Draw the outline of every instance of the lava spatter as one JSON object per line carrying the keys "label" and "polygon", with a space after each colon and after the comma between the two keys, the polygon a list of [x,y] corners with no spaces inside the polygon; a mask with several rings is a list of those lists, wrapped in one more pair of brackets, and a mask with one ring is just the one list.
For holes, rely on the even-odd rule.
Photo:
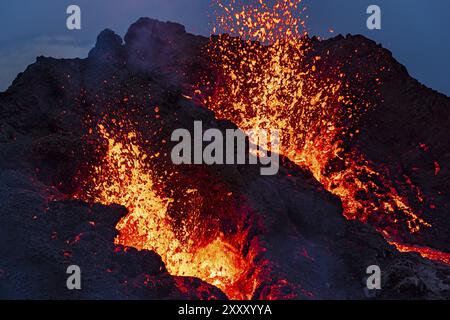
{"label": "lava spatter", "polygon": [[[116,203],[127,208],[130,212],[117,225],[119,234],[115,240],[116,244],[142,249],[152,250],[159,254],[164,262],[169,273],[176,276],[196,277],[221,289],[231,299],[250,299],[257,283],[256,278],[246,275],[252,266],[251,260],[244,257],[241,251],[247,234],[236,220],[236,231],[232,235],[221,232],[215,232],[209,238],[197,230],[208,227],[209,221],[198,219],[202,205],[198,191],[187,184],[179,183],[188,196],[184,202],[193,200],[196,204],[191,206],[187,203],[180,203],[166,195],[159,186],[167,177],[158,176],[148,159],[153,156],[151,152],[142,148],[139,134],[133,127],[130,120],[124,119],[111,119],[100,122],[91,132],[96,133],[106,142],[105,148],[101,148],[104,152],[99,162],[93,165],[92,172],[84,182],[85,187],[74,197],[89,202],[97,202],[108,205]],[[170,210],[178,211],[189,206],[191,211],[185,214],[180,226],[169,213],[170,205],[177,205]]]}
{"label": "lava spatter", "polygon": [[[358,116],[367,106],[362,106],[344,89],[349,85],[337,65],[333,76],[320,73],[320,62],[327,57],[311,56],[311,44],[304,27],[303,12],[298,1],[281,0],[271,7],[267,1],[259,0],[252,6],[239,6],[237,1],[231,1],[226,5],[220,2],[216,32],[228,34],[212,37],[207,49],[215,72],[214,87],[203,90],[205,84],[200,84],[195,93],[205,105],[216,113],[217,118],[230,120],[244,130],[256,129],[279,129],[281,133],[281,153],[298,165],[308,169],[327,190],[341,198],[345,217],[371,223],[383,231],[387,238],[397,234],[399,228],[414,233],[429,225],[410,206],[407,197],[400,192],[386,174],[355,149],[346,147],[344,141],[348,136],[358,134],[351,126],[356,126]],[[161,257],[172,275],[197,277],[222,289],[232,299],[250,299],[259,279],[247,276],[248,271],[253,268],[251,260],[244,257],[240,246],[245,242],[246,231],[240,229],[232,236],[217,231],[214,237],[204,238],[196,231],[200,228],[197,210],[201,205],[194,205],[182,225],[177,225],[168,211],[177,199],[168,195],[158,186],[165,177],[160,177],[146,159],[152,156],[148,149],[144,152],[139,141],[139,133],[128,124],[116,120],[116,127],[111,128],[101,123],[95,129],[107,143],[106,153],[94,169],[91,190],[78,198],[107,204],[118,203],[128,208],[129,213],[117,226],[120,233],[115,243],[142,249],[155,250]],[[204,201],[195,188],[187,187],[183,190],[197,201]],[[193,99],[192,95],[184,95],[188,100]],[[436,255],[428,254],[429,259]]]}
{"label": "lava spatter", "polygon": [[300,1],[280,0],[274,3],[263,0],[246,2],[232,1],[217,1],[216,24],[213,31],[222,34],[211,38],[209,49],[212,67],[216,74],[212,83],[219,83],[212,88],[203,88],[203,100],[207,107],[214,111],[217,118],[230,120],[238,125],[244,131],[256,128],[279,129],[281,136],[281,153],[295,163],[309,170],[326,189],[341,198],[346,218],[368,222],[391,237],[401,237],[402,232],[415,233],[432,225],[420,217],[420,213],[412,209],[407,196],[397,189],[396,185],[382,169],[372,163],[354,147],[345,146],[345,142],[358,134],[358,118],[372,106],[349,93],[345,75],[336,65],[334,74],[324,74],[319,71],[321,61],[328,57],[311,56],[312,43],[306,32],[304,23],[306,16]]}

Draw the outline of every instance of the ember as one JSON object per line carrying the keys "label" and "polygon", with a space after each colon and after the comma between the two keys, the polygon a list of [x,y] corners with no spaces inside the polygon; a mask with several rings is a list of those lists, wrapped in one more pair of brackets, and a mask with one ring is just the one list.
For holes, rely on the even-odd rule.
{"label": "ember", "polygon": [[[371,223],[389,240],[402,229],[414,234],[431,225],[409,206],[408,198],[399,191],[384,170],[367,159],[357,149],[344,147],[344,139],[358,134],[358,130],[350,130],[349,126],[367,106],[354,102],[354,97],[346,93],[345,75],[336,68],[334,75],[325,76],[318,71],[324,57],[316,56],[309,58],[311,43],[304,28],[303,10],[299,8],[299,1],[281,0],[271,7],[265,0],[260,0],[253,6],[239,6],[236,1],[230,1],[228,6],[218,1],[222,13],[218,15],[217,31],[239,36],[223,35],[212,37],[208,49],[216,72],[215,87],[199,91],[205,86],[202,82],[192,95],[184,95],[184,99],[204,101],[207,107],[216,112],[217,118],[230,120],[246,132],[256,128],[270,131],[275,129],[280,132],[280,153],[298,165],[308,169],[327,190],[341,198],[345,217]],[[210,237],[199,232],[208,222],[200,222],[200,205],[203,200],[196,188],[181,186],[189,196],[199,202],[191,208],[180,226],[168,212],[170,207],[179,200],[168,195],[160,185],[167,177],[159,174],[154,166],[150,165],[148,159],[161,157],[159,151],[154,150],[155,154],[141,147],[139,132],[126,123],[125,118],[113,122],[116,127],[110,128],[101,123],[95,129],[107,143],[107,151],[100,163],[96,164],[91,182],[93,187],[77,198],[108,204],[118,203],[126,207],[130,213],[116,226],[120,233],[116,240],[116,244],[154,251],[159,254],[172,275],[197,277],[223,290],[232,299],[251,299],[259,281],[248,273],[253,267],[252,261],[241,253],[246,233],[235,220],[237,231],[232,235],[216,232]],[[427,249],[395,245],[401,251],[418,251],[425,257],[448,262],[447,258]],[[304,290],[304,296],[312,297],[314,293]],[[314,262],[305,250],[302,255]],[[234,195],[226,190],[223,194]]]}
{"label": "ember", "polygon": [[[324,76],[317,70],[323,57],[307,58],[311,45],[304,26],[304,11],[300,7],[301,1],[281,0],[272,5],[264,0],[254,1],[249,5],[234,1],[217,1],[218,13],[216,32],[225,33],[211,40],[209,50],[217,76],[218,87],[205,89],[204,100],[208,108],[214,111],[218,118],[233,121],[244,131],[254,127],[280,129],[281,153],[297,164],[309,170],[324,187],[342,200],[345,217],[371,223],[389,237],[404,232],[415,233],[431,225],[412,209],[406,196],[400,193],[381,167],[375,166],[357,150],[344,147],[344,141],[358,134],[359,130],[351,130],[349,123],[356,124],[358,116],[370,106],[355,102],[356,98],[346,93],[345,75],[337,68],[334,76]],[[239,36],[233,38],[227,34]]]}
{"label": "ember", "polygon": [[[230,239],[226,239],[223,233],[219,233],[215,239],[199,239],[192,236],[199,227],[198,212],[190,212],[182,227],[182,236],[175,229],[173,220],[168,213],[168,207],[174,200],[161,194],[154,182],[159,180],[146,160],[151,154],[142,151],[137,133],[131,130],[129,124],[126,120],[118,121],[114,120],[117,129],[109,131],[103,124],[99,124],[97,129],[99,133],[108,143],[107,152],[100,164],[96,165],[94,169],[94,175],[88,184],[92,186],[75,197],[90,202],[99,202],[105,204],[119,204],[129,209],[129,214],[116,226],[120,233],[116,240],[116,244],[142,249],[152,250],[159,254],[165,263],[168,270],[172,275],[197,277],[223,290],[232,299],[250,299],[256,284],[246,280],[245,274],[250,267],[250,262],[244,259],[237,247],[232,244],[242,242],[237,240],[231,243]],[[192,188],[184,191],[194,197],[197,191]],[[244,233],[238,233],[236,237],[245,237]],[[193,210],[201,210],[197,207]]]}

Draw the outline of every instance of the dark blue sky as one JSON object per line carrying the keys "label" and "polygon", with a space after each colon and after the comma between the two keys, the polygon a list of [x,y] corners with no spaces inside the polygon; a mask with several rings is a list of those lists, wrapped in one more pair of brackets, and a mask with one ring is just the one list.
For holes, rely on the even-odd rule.
{"label": "dark blue sky", "polygon": [[[62,57],[85,57],[92,46],[99,32],[105,28],[110,28],[123,36],[130,24],[142,16],[178,22],[184,24],[190,33],[209,35],[211,14],[210,0],[36,0],[0,0],[0,90],[6,89],[19,71],[23,71],[39,55]],[[450,0],[304,0],[309,18],[307,24],[310,34],[327,38],[340,33],[362,34],[382,44],[393,52],[395,58],[407,67],[412,76],[428,86],[450,96]],[[78,4],[82,10],[82,31],[67,31],[66,26],[66,7],[71,4]],[[382,10],[382,30],[369,31],[366,27],[366,8],[373,3],[379,5]],[[336,31],[330,35],[329,28]]]}

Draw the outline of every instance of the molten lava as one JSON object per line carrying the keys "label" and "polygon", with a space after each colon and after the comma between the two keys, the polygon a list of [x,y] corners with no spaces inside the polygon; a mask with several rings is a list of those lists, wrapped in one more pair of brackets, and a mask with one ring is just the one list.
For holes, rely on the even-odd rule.
{"label": "molten lava", "polygon": [[[413,233],[430,226],[410,206],[408,200],[389,179],[389,173],[367,160],[357,149],[346,147],[344,141],[359,133],[351,128],[366,107],[354,102],[354,97],[346,93],[345,75],[336,68],[333,75],[319,72],[320,62],[327,57],[311,56],[311,43],[305,31],[299,1],[279,0],[271,7],[266,0],[255,1],[255,5],[240,5],[233,0],[224,5],[220,0],[216,32],[232,34],[212,37],[208,50],[218,77],[213,80],[214,86],[205,88],[203,82],[194,92],[219,118],[230,120],[245,131],[259,129],[277,129],[281,134],[281,153],[298,165],[308,169],[327,190],[341,198],[346,218],[372,223],[388,238],[395,238],[398,230],[403,228]],[[138,131],[124,121],[122,116],[122,120],[102,122],[94,129],[107,143],[102,159],[94,165],[93,174],[89,179],[89,187],[76,197],[85,201],[124,205],[130,213],[116,226],[120,233],[115,243],[140,249],[153,250],[160,255],[172,275],[197,277],[223,290],[232,299],[250,299],[258,283],[254,276],[247,276],[253,267],[251,253],[244,257],[242,248],[247,234],[237,221],[233,221],[235,232],[225,233],[219,229],[203,233],[210,223],[201,217],[201,205],[205,198],[197,188],[182,183],[178,185],[194,205],[187,206],[168,194],[162,186],[172,173],[161,175],[148,159],[160,156],[142,148]],[[448,256],[443,258],[430,249],[409,247],[394,243],[400,251],[419,251],[423,256],[448,262]],[[169,212],[176,202],[175,211],[189,210],[180,224]]]}
{"label": "molten lava", "polygon": [[450,254],[436,250],[426,247],[415,246],[402,244],[396,242],[390,241],[389,242],[390,244],[395,246],[399,252],[415,252],[419,254],[423,257],[427,259],[438,261],[439,261],[445,264],[450,264]]}
{"label": "molten lava", "polygon": [[217,26],[214,30],[224,35],[211,38],[209,51],[216,74],[215,87],[204,88],[201,98],[209,108],[215,112],[217,118],[230,120],[238,125],[244,131],[257,128],[278,129],[281,135],[281,153],[297,164],[312,172],[315,177],[328,190],[342,199],[344,214],[347,218],[371,223],[389,237],[398,237],[401,232],[415,233],[431,225],[424,220],[411,207],[407,198],[389,178],[388,169],[373,164],[354,147],[345,147],[344,141],[351,141],[358,133],[357,127],[358,119],[371,105],[360,102],[346,90],[350,85],[345,81],[345,76],[337,66],[333,74],[319,72],[321,61],[329,57],[311,56],[311,41],[307,36],[302,19],[303,11],[298,7],[301,1],[279,0],[272,6],[268,0],[248,1],[245,5],[236,0],[218,1]]}
{"label": "molten lava", "polygon": [[[214,239],[200,239],[195,235],[201,220],[198,219],[200,204],[188,214],[181,227],[176,228],[173,219],[168,213],[168,208],[174,200],[161,194],[156,185],[158,181],[165,180],[154,175],[154,170],[148,165],[147,158],[152,156],[147,152],[143,152],[136,132],[130,129],[130,125],[123,120],[113,122],[113,129],[107,129],[105,125],[99,124],[97,129],[101,137],[107,141],[106,153],[100,163],[93,168],[93,175],[88,183],[91,187],[84,190],[77,198],[91,202],[99,202],[106,205],[119,204],[127,208],[130,212],[118,224],[119,235],[116,239],[116,244],[142,249],[152,250],[159,254],[164,262],[169,273],[178,276],[190,276],[199,278],[221,289],[232,299],[250,299],[256,284],[246,279],[244,274],[250,269],[250,260],[245,260],[235,243],[242,243],[245,232],[238,232],[226,239],[223,233],[218,233]],[[194,198],[197,190],[186,188],[185,192]]]}

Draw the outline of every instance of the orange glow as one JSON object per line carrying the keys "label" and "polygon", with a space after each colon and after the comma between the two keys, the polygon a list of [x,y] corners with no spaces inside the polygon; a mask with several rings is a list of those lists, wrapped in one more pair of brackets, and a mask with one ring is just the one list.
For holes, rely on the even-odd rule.
{"label": "orange glow", "polygon": [[391,241],[389,241],[390,244],[395,246],[399,252],[414,252],[419,253],[422,257],[433,260],[442,262],[442,263],[446,264],[450,264],[450,254],[429,248],[425,247],[415,246],[406,245]]}
{"label": "orange glow", "polygon": [[341,199],[345,217],[371,223],[389,235],[405,231],[415,233],[431,225],[424,220],[412,209],[406,196],[390,181],[387,169],[373,164],[354,148],[344,147],[344,142],[357,135],[359,131],[353,130],[358,118],[369,106],[356,103],[357,99],[346,93],[345,76],[337,67],[333,75],[325,75],[319,71],[321,62],[328,57],[307,57],[311,51],[311,43],[304,29],[304,11],[300,7],[301,1],[280,0],[271,6],[269,1],[259,0],[243,5],[238,0],[218,1],[218,14],[216,30],[239,37],[233,37],[225,34],[211,39],[209,50],[213,66],[217,73],[218,87],[205,89],[204,97],[205,105],[216,113],[216,117],[234,122],[244,131],[257,128],[279,129],[281,136],[281,153],[295,163],[309,170],[326,189]]}
{"label": "orange glow", "polygon": [[[234,38],[225,34],[212,39],[208,49],[217,73],[217,87],[206,89],[204,94],[198,87],[192,94],[183,95],[185,99],[205,102],[206,106],[215,112],[218,118],[231,120],[245,131],[253,129],[278,129],[281,134],[281,153],[296,164],[309,170],[326,189],[341,199],[345,217],[366,222],[371,219],[378,222],[387,237],[403,227],[413,234],[430,225],[411,209],[407,199],[388,178],[388,174],[365,158],[357,149],[344,149],[344,138],[358,133],[349,131],[344,122],[355,119],[364,108],[353,103],[353,97],[346,95],[343,89],[347,86],[344,75],[336,68],[334,76],[326,76],[320,73],[320,64],[326,57],[315,56],[311,59],[306,58],[311,51],[310,42],[306,36],[299,1],[279,0],[275,6],[269,6],[265,0],[257,0],[255,6],[238,6],[236,1],[229,1],[229,5],[218,2],[221,12],[218,16],[217,29],[240,37]],[[172,172],[162,177],[148,159],[161,157],[157,150],[142,149],[138,132],[123,121],[111,121],[113,129],[103,124],[93,128],[107,143],[106,150],[100,162],[94,165],[93,174],[88,180],[91,186],[75,197],[86,201],[107,204],[120,204],[130,211],[117,225],[119,232],[116,244],[154,251],[160,255],[171,275],[197,277],[221,289],[232,299],[250,299],[259,281],[248,273],[259,274],[252,262],[253,251],[244,257],[242,248],[247,235],[237,220],[233,222],[237,230],[231,235],[215,230],[210,237],[202,233],[203,227],[211,222],[202,220],[201,205],[206,200],[195,187],[178,184],[193,204],[181,225],[177,224],[169,213],[170,207],[180,199],[169,197],[161,186]],[[339,163],[338,169],[333,167],[333,163]],[[406,247],[397,246],[401,252]],[[355,112],[348,115],[349,108]],[[429,251],[428,258],[434,257]]]}
{"label": "orange glow", "polygon": [[[92,188],[87,192],[76,197],[84,200],[106,204],[120,204],[129,210],[128,215],[121,220],[117,226],[120,233],[115,242],[121,245],[142,249],[152,250],[159,254],[164,262],[170,274],[178,276],[190,276],[199,278],[221,289],[232,299],[250,299],[256,284],[245,280],[245,273],[250,267],[250,261],[244,259],[237,248],[229,242],[239,243],[239,239],[226,239],[222,232],[212,239],[200,239],[191,236],[199,226],[198,212],[190,212],[182,227],[181,233],[175,231],[173,220],[168,214],[168,207],[174,200],[164,196],[157,190],[155,183],[159,178],[154,176],[152,171],[146,160],[150,155],[142,150],[139,144],[137,134],[133,131],[123,129],[129,127],[120,122],[115,122],[119,130],[109,131],[101,123],[97,128],[99,133],[108,143],[107,151],[101,163],[95,166],[93,177],[91,177]],[[193,189],[184,190],[192,198],[196,197],[197,190]],[[238,232],[235,237],[243,237],[246,235]]]}

